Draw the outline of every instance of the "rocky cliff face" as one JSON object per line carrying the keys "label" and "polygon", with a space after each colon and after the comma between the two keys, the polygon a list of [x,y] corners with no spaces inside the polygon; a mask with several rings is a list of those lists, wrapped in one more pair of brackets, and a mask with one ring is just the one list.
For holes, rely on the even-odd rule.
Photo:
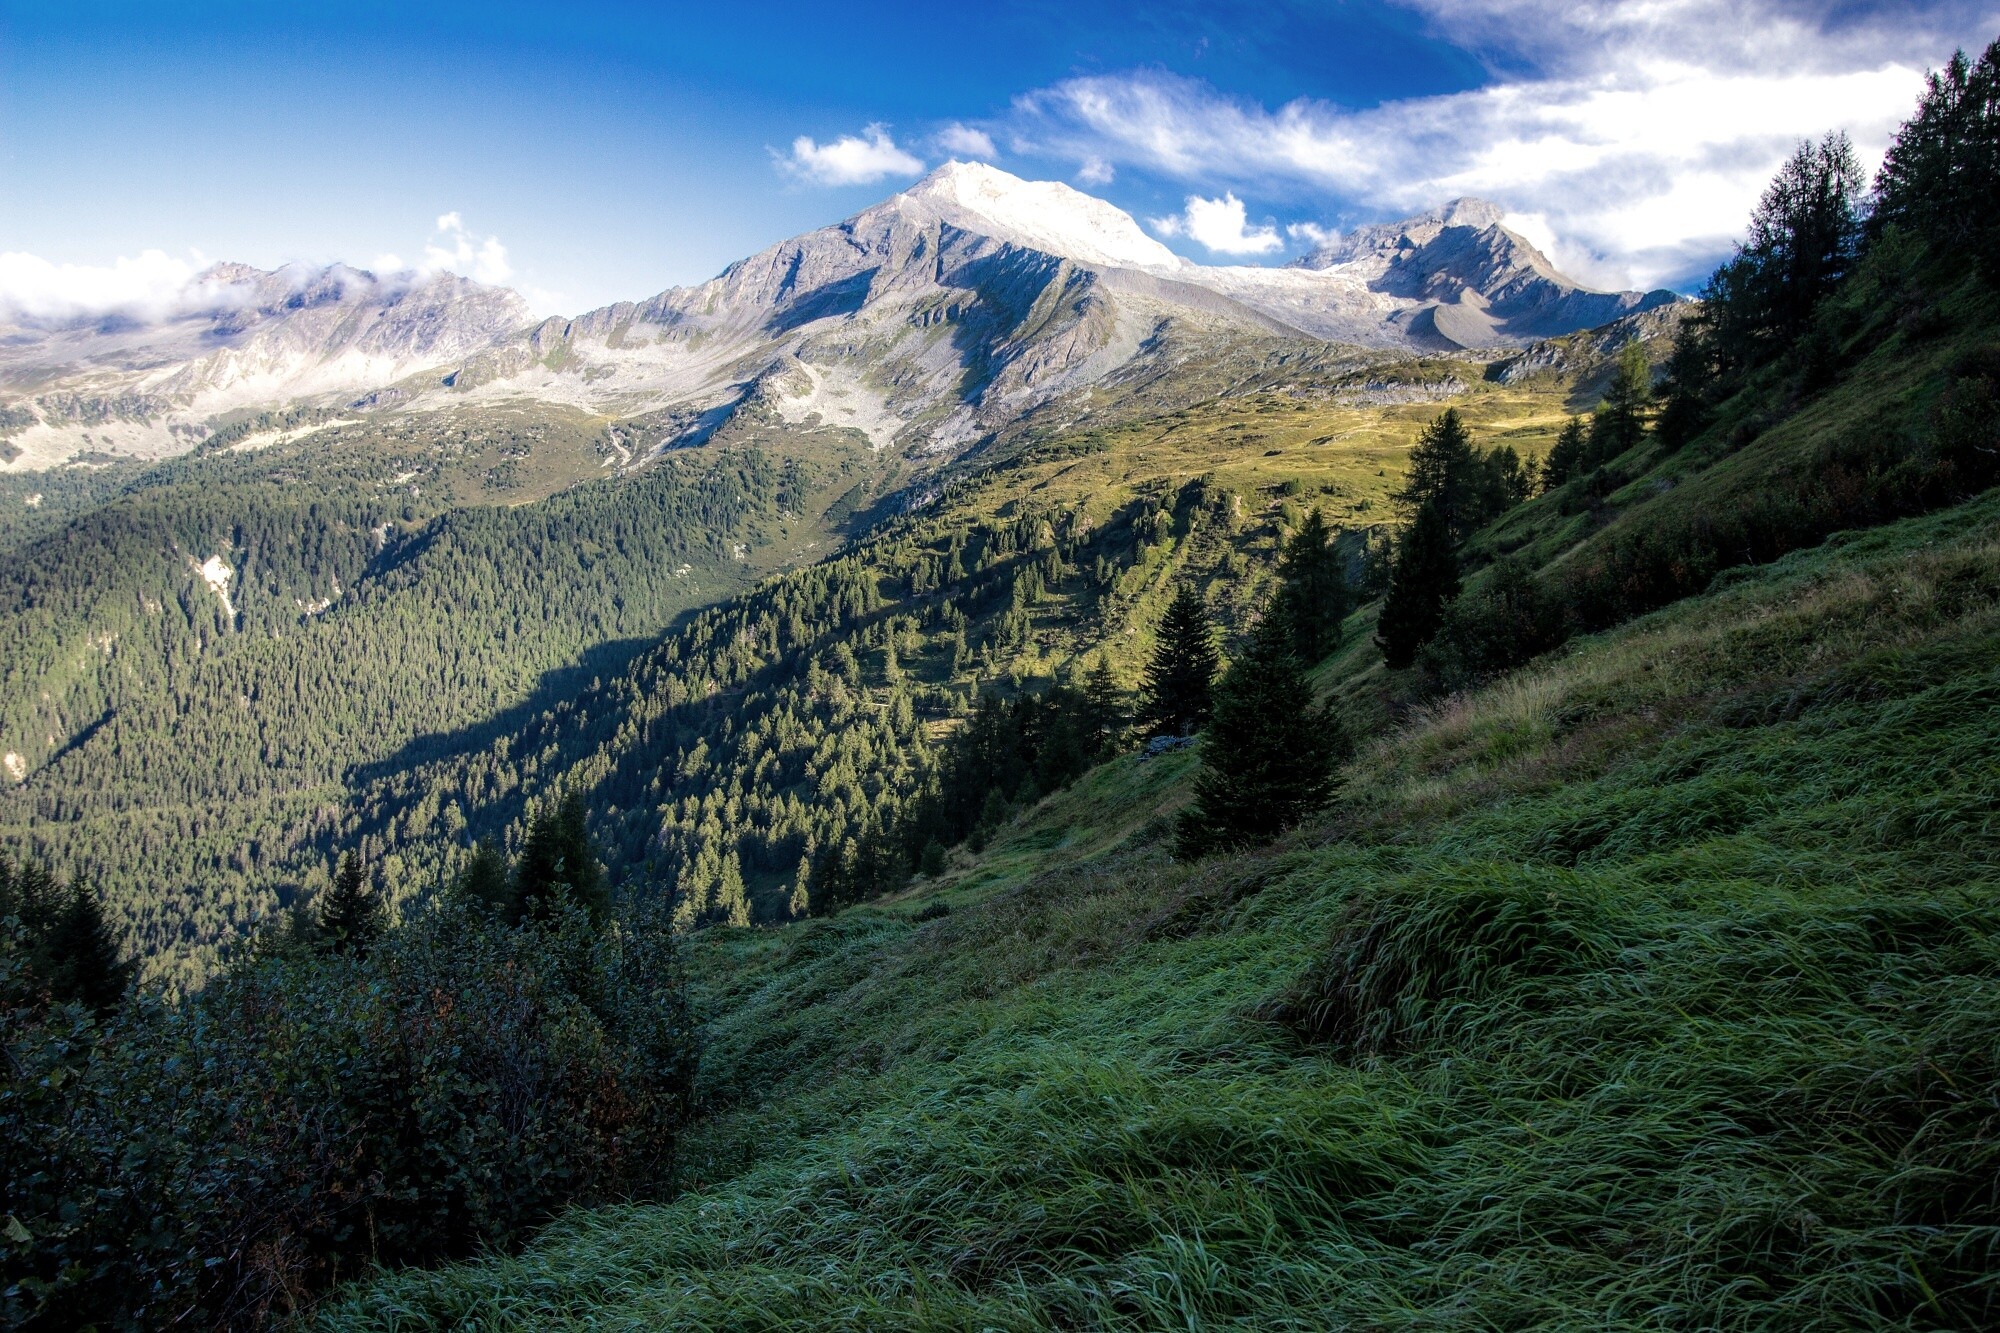
{"label": "rocky cliff face", "polygon": [[366,408],[534,400],[672,422],[648,442],[654,450],[697,441],[729,414],[754,404],[797,426],[858,429],[876,446],[950,453],[1064,394],[1222,338],[1328,340],[1379,348],[1427,350],[1517,346],[1669,302],[1671,293],[1594,293],[1563,277],[1487,203],[1463,199],[1411,220],[1358,230],[1286,269],[1198,265],[1176,256],[1118,208],[1059,183],[1024,181],[984,164],[950,163],[884,203],[741,260],[707,283],[532,326],[518,296],[448,275],[401,283],[341,266],[310,272],[219,266],[205,274],[178,311],[153,323],[0,330],[0,421],[29,422],[0,428],[16,466],[44,466],[80,452],[162,453],[189,446],[230,415],[298,400]]}

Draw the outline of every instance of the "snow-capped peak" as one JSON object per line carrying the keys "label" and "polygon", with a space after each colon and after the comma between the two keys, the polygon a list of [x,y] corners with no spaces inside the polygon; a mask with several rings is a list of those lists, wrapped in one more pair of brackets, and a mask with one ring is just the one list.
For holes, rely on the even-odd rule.
{"label": "snow-capped peak", "polygon": [[978,229],[1086,264],[1149,269],[1178,269],[1185,261],[1142,231],[1134,218],[1114,205],[1059,182],[1027,181],[983,163],[953,161],[940,166],[908,191],[906,197],[938,207],[946,213],[969,214],[986,225]]}

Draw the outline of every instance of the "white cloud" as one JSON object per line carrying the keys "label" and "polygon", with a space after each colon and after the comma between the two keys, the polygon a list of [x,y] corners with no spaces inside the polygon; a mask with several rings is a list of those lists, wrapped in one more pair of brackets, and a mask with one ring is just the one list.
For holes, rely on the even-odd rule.
{"label": "white cloud", "polygon": [[912,175],[921,171],[925,163],[896,145],[884,125],[877,123],[866,126],[861,137],[843,136],[823,146],[804,134],[794,140],[789,157],[772,153],[780,169],[806,183],[828,186],[867,184],[895,175]]}
{"label": "white cloud", "polygon": [[982,130],[959,123],[953,123],[938,134],[938,144],[949,156],[990,161],[999,155],[992,137]]}
{"label": "white cloud", "polygon": [[1248,227],[1245,204],[1232,192],[1226,192],[1220,199],[1209,199],[1194,195],[1187,196],[1184,213],[1147,221],[1162,236],[1186,236],[1213,252],[1234,255],[1266,254],[1282,248],[1283,244],[1274,226]]}
{"label": "white cloud", "polygon": [[1077,181],[1083,185],[1100,186],[1111,183],[1115,177],[1115,169],[1103,158],[1094,154],[1085,157],[1081,163],[1076,174]]}
{"label": "white cloud", "polygon": [[1292,241],[1316,248],[1329,244],[1338,238],[1338,231],[1310,221],[1287,224],[1286,234]]}
{"label": "white cloud", "polygon": [[[496,236],[474,234],[466,226],[459,211],[452,211],[439,216],[436,221],[436,232],[431,242],[426,245],[418,270],[425,272],[448,270],[484,283],[495,285],[504,284],[515,272],[507,257],[506,248]],[[393,254],[381,259],[396,259]]]}
{"label": "white cloud", "polygon": [[0,252],[0,314],[15,318],[62,320],[116,312],[154,319],[174,308],[199,272],[196,264],[150,248],[134,258],[120,257],[108,265],[58,264],[25,252]]}
{"label": "white cloud", "polygon": [[1203,84],[1152,71],[1075,78],[1016,100],[1017,131],[1062,156],[1136,166],[1194,186],[1254,182],[1270,191],[1308,186],[1360,216],[1389,217],[1469,194],[1489,197],[1518,216],[1535,218],[1558,258],[1579,276],[1608,285],[1648,285],[1691,272],[1725,253],[1771,174],[1800,138],[1846,128],[1871,166],[1921,90],[1921,70],[1950,54],[1949,15],[1934,22],[1892,14],[1871,28],[1787,12],[1766,0],[1642,0],[1549,7],[1538,0],[1414,0],[1441,33],[1511,67],[1537,70],[1462,93],[1407,99],[1359,110],[1302,98],[1274,109],[1226,96]]}

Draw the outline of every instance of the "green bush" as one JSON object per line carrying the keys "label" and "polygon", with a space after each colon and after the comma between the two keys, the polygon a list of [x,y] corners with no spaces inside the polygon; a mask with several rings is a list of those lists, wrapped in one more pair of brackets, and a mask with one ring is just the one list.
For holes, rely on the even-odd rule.
{"label": "green bush", "polygon": [[299,1308],[316,1290],[373,1264],[428,1263],[516,1241],[564,1206],[639,1194],[663,1182],[688,1102],[697,1046],[662,922],[597,930],[581,907],[513,931],[475,904],[439,905],[361,954],[286,947],[249,959],[179,1006],[142,999],[97,1028],[77,1009],[10,1008],[6,1038],[19,1067],[0,1102],[11,1216],[6,1226],[4,1315],[9,1325],[47,1328],[255,1325]]}

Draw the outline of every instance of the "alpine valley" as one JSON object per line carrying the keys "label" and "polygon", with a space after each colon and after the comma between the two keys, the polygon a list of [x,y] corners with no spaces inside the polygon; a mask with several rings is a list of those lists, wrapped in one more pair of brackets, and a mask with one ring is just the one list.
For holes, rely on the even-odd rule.
{"label": "alpine valley", "polygon": [[[1562,275],[1496,204],[1471,198],[1322,240],[1288,267],[1196,264],[1078,188],[952,160],[880,203],[645,300],[541,320],[517,293],[450,274],[211,265],[164,303],[0,327],[0,1021],[0,1319],[18,1328],[1932,1329],[2000,1326],[2000,44],[1934,74],[1873,173],[1843,133],[1799,143],[1699,296],[1592,290]],[[792,155],[902,152],[879,127]]]}
{"label": "alpine valley", "polygon": [[[625,671],[670,625],[781,568],[847,569],[833,553],[891,515],[936,514],[954,482],[990,488],[1024,447],[1179,419],[1187,446],[1133,467],[1115,489],[1042,491],[1033,503],[1078,541],[1162,488],[1204,475],[1261,514],[1280,488],[1332,497],[1354,544],[1379,526],[1411,422],[1467,394],[1528,453],[1554,439],[1568,390],[1486,386],[1493,357],[1583,328],[1669,331],[1675,297],[1582,290],[1476,199],[1355,233],[1288,268],[1208,267],[1179,259],[1115,207],[1060,183],[1026,182],[984,164],[950,163],[881,205],[738,262],[708,283],[563,319],[531,321],[519,296],[457,277],[211,267],[158,318],[7,329],[0,356],[8,561],[0,580],[5,836],[106,886],[153,972],[193,982],[217,950],[322,881],[331,849],[365,837],[398,895],[413,892],[475,838],[517,825],[532,794],[565,770],[581,688],[625,689]],[[755,919],[781,919],[801,855],[858,830],[865,812],[815,806],[804,770],[744,793],[757,804],[732,816]],[[700,818],[661,813],[691,799],[651,776],[619,802],[615,872],[671,888],[686,871]],[[1139,595],[1122,618],[1080,601],[1020,670],[1058,675],[1102,643],[1135,675],[1151,602]],[[942,674],[915,711],[940,724],[974,697]],[[1285,403],[1290,459],[1269,451],[1259,409]],[[1016,653],[974,631],[989,673],[1015,671]],[[864,748],[853,767],[890,773]],[[997,517],[1025,502],[982,499]]]}

